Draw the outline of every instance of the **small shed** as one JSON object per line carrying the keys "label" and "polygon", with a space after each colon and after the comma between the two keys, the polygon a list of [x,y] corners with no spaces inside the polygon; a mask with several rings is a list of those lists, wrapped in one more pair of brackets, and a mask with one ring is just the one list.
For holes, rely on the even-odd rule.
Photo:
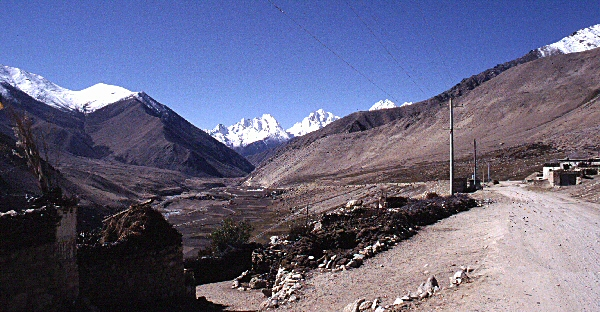
{"label": "small shed", "polygon": [[563,186],[576,185],[581,172],[570,170],[564,170],[560,169],[552,171],[548,178],[550,185],[555,186]]}

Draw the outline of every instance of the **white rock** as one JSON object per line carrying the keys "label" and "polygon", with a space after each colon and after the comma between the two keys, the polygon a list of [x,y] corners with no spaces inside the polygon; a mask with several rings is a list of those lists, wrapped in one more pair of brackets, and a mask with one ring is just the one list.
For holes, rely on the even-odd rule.
{"label": "white rock", "polygon": [[359,311],[364,311],[370,308],[372,303],[369,301],[366,301],[362,302],[359,306]]}
{"label": "white rock", "polygon": [[366,299],[358,299],[352,303],[348,304],[345,308],[344,306],[343,312],[360,312],[359,308],[361,303],[362,304],[365,300]]}
{"label": "white rock", "polygon": [[375,299],[374,300],[372,304],[371,307],[372,310],[376,310],[376,309],[381,301],[379,298],[377,298]]}
{"label": "white rock", "polygon": [[361,206],[363,203],[363,201],[361,200],[351,200],[347,202],[346,207],[347,208],[349,208],[357,206]]}

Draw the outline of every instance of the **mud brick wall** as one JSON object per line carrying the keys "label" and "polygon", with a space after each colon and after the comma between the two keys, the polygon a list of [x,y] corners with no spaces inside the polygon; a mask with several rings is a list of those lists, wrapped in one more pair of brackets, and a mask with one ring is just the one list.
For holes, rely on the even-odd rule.
{"label": "mud brick wall", "polygon": [[78,296],[78,272],[76,262],[76,208],[53,208],[32,209],[21,213],[3,214],[0,219],[0,311],[62,311],[71,306]]}
{"label": "mud brick wall", "polygon": [[186,294],[182,246],[169,246],[158,249],[154,248],[146,249],[141,246],[131,247],[126,244],[116,245],[80,246],[79,253],[80,291],[81,297],[89,299],[92,304],[101,307],[122,306],[126,305],[137,306],[151,306],[153,302],[167,301],[186,298]]}

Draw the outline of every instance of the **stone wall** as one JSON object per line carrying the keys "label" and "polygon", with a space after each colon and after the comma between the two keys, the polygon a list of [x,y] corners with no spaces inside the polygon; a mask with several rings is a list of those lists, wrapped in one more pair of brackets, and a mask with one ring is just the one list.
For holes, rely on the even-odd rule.
{"label": "stone wall", "polygon": [[39,209],[30,209],[20,213],[11,212],[0,215],[0,311],[62,311],[72,306],[78,295],[78,272],[76,262],[76,208],[67,208],[46,207]]}
{"label": "stone wall", "polygon": [[131,250],[114,245],[112,246],[82,246],[79,251],[80,290],[82,298],[86,298],[95,306],[107,308],[113,306],[123,307],[127,305],[136,306],[150,306],[154,303],[186,298],[186,294],[182,246],[171,246],[158,250],[147,250],[143,249]]}
{"label": "stone wall", "polygon": [[149,202],[139,204],[106,219],[98,240],[94,243],[78,246],[78,261],[80,276],[80,298],[103,310],[110,311],[129,306],[129,310],[139,310],[143,307],[152,307],[156,304],[180,301],[187,298],[186,279],[184,273],[182,242],[181,234],[170,225],[159,212],[152,208]]}

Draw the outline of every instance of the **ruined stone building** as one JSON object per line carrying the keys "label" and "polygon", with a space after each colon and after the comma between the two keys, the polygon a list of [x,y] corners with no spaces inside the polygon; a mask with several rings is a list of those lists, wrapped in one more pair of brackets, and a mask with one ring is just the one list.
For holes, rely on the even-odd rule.
{"label": "ruined stone building", "polygon": [[3,311],[61,311],[72,305],[78,297],[79,291],[79,279],[76,261],[76,206],[64,207],[48,205],[37,209],[29,209],[22,211],[11,210],[5,213],[0,213],[0,306]]}
{"label": "ruined stone building", "polygon": [[98,309],[105,311],[127,308],[134,309],[159,303],[195,299],[195,291],[190,292],[185,282],[194,286],[194,281],[184,275],[182,243],[181,234],[170,225],[159,212],[153,209],[147,203],[134,206],[105,220],[103,228],[95,242],[77,246],[77,206],[62,207],[50,205],[18,212],[13,210],[0,214],[0,311],[62,311],[76,309]]}

